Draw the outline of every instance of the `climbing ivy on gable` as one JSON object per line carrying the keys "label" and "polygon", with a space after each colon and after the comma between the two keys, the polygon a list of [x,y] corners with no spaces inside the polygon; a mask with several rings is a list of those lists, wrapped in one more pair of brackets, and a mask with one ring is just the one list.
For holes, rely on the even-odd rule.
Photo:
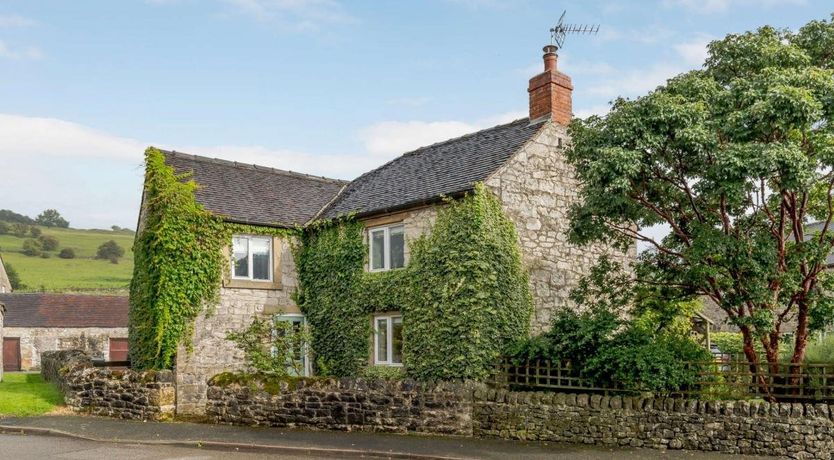
{"label": "climbing ivy on gable", "polygon": [[187,175],[177,175],[171,167],[166,165],[163,153],[152,146],[145,151],[146,166],[142,223],[134,242],[134,272],[130,288],[129,348],[132,367],[140,369],[166,369],[172,367],[180,344],[189,348],[195,319],[203,309],[216,303],[222,280],[230,268],[222,250],[230,244],[232,233],[240,233],[290,236],[298,233],[293,230],[228,223],[203,208],[196,200],[195,193],[199,185]]}
{"label": "climbing ivy on gable", "polygon": [[310,323],[319,371],[338,376],[358,376],[368,364],[372,345],[371,315],[376,312],[397,311],[403,312],[404,362],[407,374],[424,379],[483,378],[504,348],[528,333],[532,305],[527,276],[523,268],[514,226],[502,211],[499,201],[482,185],[478,185],[474,193],[441,207],[432,231],[410,242],[412,258],[407,268],[384,272],[369,273],[364,270],[368,251],[363,241],[364,225],[351,217],[307,227],[294,253],[300,281],[296,301]]}

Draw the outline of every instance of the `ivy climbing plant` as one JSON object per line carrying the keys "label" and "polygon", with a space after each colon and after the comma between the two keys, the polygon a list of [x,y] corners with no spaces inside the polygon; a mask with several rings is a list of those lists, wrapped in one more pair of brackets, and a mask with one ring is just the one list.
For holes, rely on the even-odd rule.
{"label": "ivy climbing plant", "polygon": [[318,352],[318,371],[338,376],[359,375],[369,363],[372,340],[371,315],[378,311],[403,311],[404,359],[407,374],[423,379],[482,378],[505,347],[528,333],[532,305],[527,276],[522,266],[515,228],[502,210],[499,202],[484,186],[478,185],[473,193],[460,200],[450,200],[440,208],[432,232],[410,242],[412,258],[407,268],[378,273],[364,272],[368,247],[363,242],[364,225],[351,217],[308,226],[294,252],[300,284],[296,300],[312,327],[313,348]]}

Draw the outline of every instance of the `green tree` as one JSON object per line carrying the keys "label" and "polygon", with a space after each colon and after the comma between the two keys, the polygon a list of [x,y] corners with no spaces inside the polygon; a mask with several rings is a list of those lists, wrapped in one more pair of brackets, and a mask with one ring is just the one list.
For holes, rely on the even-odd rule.
{"label": "green tree", "polygon": [[[16,270],[12,265],[8,263],[4,263],[5,270],[11,286],[12,290],[17,290],[22,289],[26,287],[21,281],[19,274]],[[0,263],[3,263],[1,260]]]}
{"label": "green tree", "polygon": [[76,256],[74,249],[70,248],[63,248],[60,252],[58,256],[63,259],[74,259]]}
{"label": "green tree", "polygon": [[58,239],[56,237],[49,235],[39,235],[38,240],[41,244],[44,251],[52,251],[57,250],[60,244]]}
{"label": "green tree", "polygon": [[42,231],[39,227],[35,226],[31,226],[28,230],[29,234],[32,238],[38,238],[42,235]]}
{"label": "green tree", "polygon": [[40,241],[33,239],[26,239],[23,243],[21,252],[25,255],[32,257],[41,256],[43,252],[43,248]]}
{"label": "green tree", "polygon": [[36,220],[37,224],[48,227],[69,228],[69,222],[63,218],[57,210],[53,209],[45,209],[41,214],[37,216]]}
{"label": "green tree", "polygon": [[98,247],[96,257],[96,259],[100,259],[109,260],[110,262],[115,264],[118,263],[118,259],[124,256],[125,250],[120,246],[113,240],[109,240]]}
{"label": "green tree", "polygon": [[[633,269],[636,286],[666,302],[707,296],[717,303],[742,332],[746,357],[752,364],[760,361],[754,342],[760,342],[768,363],[775,364],[785,322],[797,320],[791,362],[802,362],[810,332],[832,323],[834,306],[832,274],[825,272],[825,260],[834,245],[834,199],[834,16],[831,21],[813,21],[795,32],[765,27],[712,42],[704,68],[677,76],[647,95],[634,100],[616,99],[608,116],[574,121],[570,128],[574,141],[567,154],[580,179],[583,202],[572,209],[570,238],[575,243],[612,242],[625,246],[637,240],[651,249],[642,253]],[[660,223],[670,230],[662,239],[645,230]],[[811,219],[822,221],[815,232],[806,231]]]}

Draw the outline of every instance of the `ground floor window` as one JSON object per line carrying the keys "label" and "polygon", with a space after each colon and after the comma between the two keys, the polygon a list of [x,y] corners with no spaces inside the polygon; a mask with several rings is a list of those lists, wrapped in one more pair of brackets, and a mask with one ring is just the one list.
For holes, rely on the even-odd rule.
{"label": "ground floor window", "polygon": [[[309,356],[309,347],[299,339],[299,342],[292,345],[291,353],[292,357],[287,364],[287,370],[291,376],[310,376],[312,372]],[[274,334],[285,334],[290,332],[294,333],[293,336],[298,337],[301,330],[306,327],[306,319],[304,315],[300,314],[283,314],[274,316]],[[273,348],[273,353],[277,352]]]}
{"label": "ground floor window", "polygon": [[374,365],[388,365],[397,366],[402,365],[402,316],[398,313],[390,313],[392,314],[376,315],[374,318]]}

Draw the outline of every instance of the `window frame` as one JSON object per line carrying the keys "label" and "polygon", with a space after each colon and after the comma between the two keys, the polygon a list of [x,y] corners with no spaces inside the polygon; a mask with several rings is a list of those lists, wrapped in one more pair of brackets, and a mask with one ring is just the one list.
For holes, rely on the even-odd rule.
{"label": "window frame", "polygon": [[[393,329],[394,319],[399,319],[399,323],[402,324],[403,317],[401,313],[387,313],[373,316],[373,330],[374,334],[373,349],[373,365],[382,366],[403,367],[403,362],[393,362]],[[387,330],[386,335],[386,348],[387,360],[383,361],[379,360],[379,326],[378,322],[383,319],[386,320],[386,326]],[[402,349],[399,354],[402,358]]]}
{"label": "window frame", "polygon": [[[367,229],[368,245],[369,251],[368,272],[380,272],[399,269],[406,267],[405,253],[406,255],[405,244],[405,224],[400,223],[371,227]],[[390,237],[392,228],[402,228],[403,240],[403,267],[391,268],[391,241]],[[378,232],[383,232],[383,268],[373,268],[374,243],[373,235]]]}
{"label": "window frame", "polygon": [[[306,317],[303,313],[282,313],[272,315],[272,333],[275,334],[277,330],[274,325],[278,321],[292,321],[299,318],[301,326],[304,327],[308,324]],[[303,375],[298,377],[310,377],[312,374],[312,365],[310,357],[310,353],[309,344],[305,343],[303,348],[302,355],[304,361],[303,368]],[[270,353],[274,356],[275,352],[274,347],[271,347]]]}
{"label": "window frame", "polygon": [[[272,283],[274,275],[274,249],[273,238],[269,236],[245,234],[236,234],[232,236],[232,241],[230,253],[230,261],[231,279],[235,281],[246,281],[260,283]],[[269,265],[268,270],[268,279],[263,279],[254,278],[254,272],[253,268],[254,261],[252,255],[252,247],[251,240],[264,240],[268,242],[268,261]],[[235,257],[234,240],[237,238],[247,238],[247,246],[248,276],[237,276],[235,272]]]}

